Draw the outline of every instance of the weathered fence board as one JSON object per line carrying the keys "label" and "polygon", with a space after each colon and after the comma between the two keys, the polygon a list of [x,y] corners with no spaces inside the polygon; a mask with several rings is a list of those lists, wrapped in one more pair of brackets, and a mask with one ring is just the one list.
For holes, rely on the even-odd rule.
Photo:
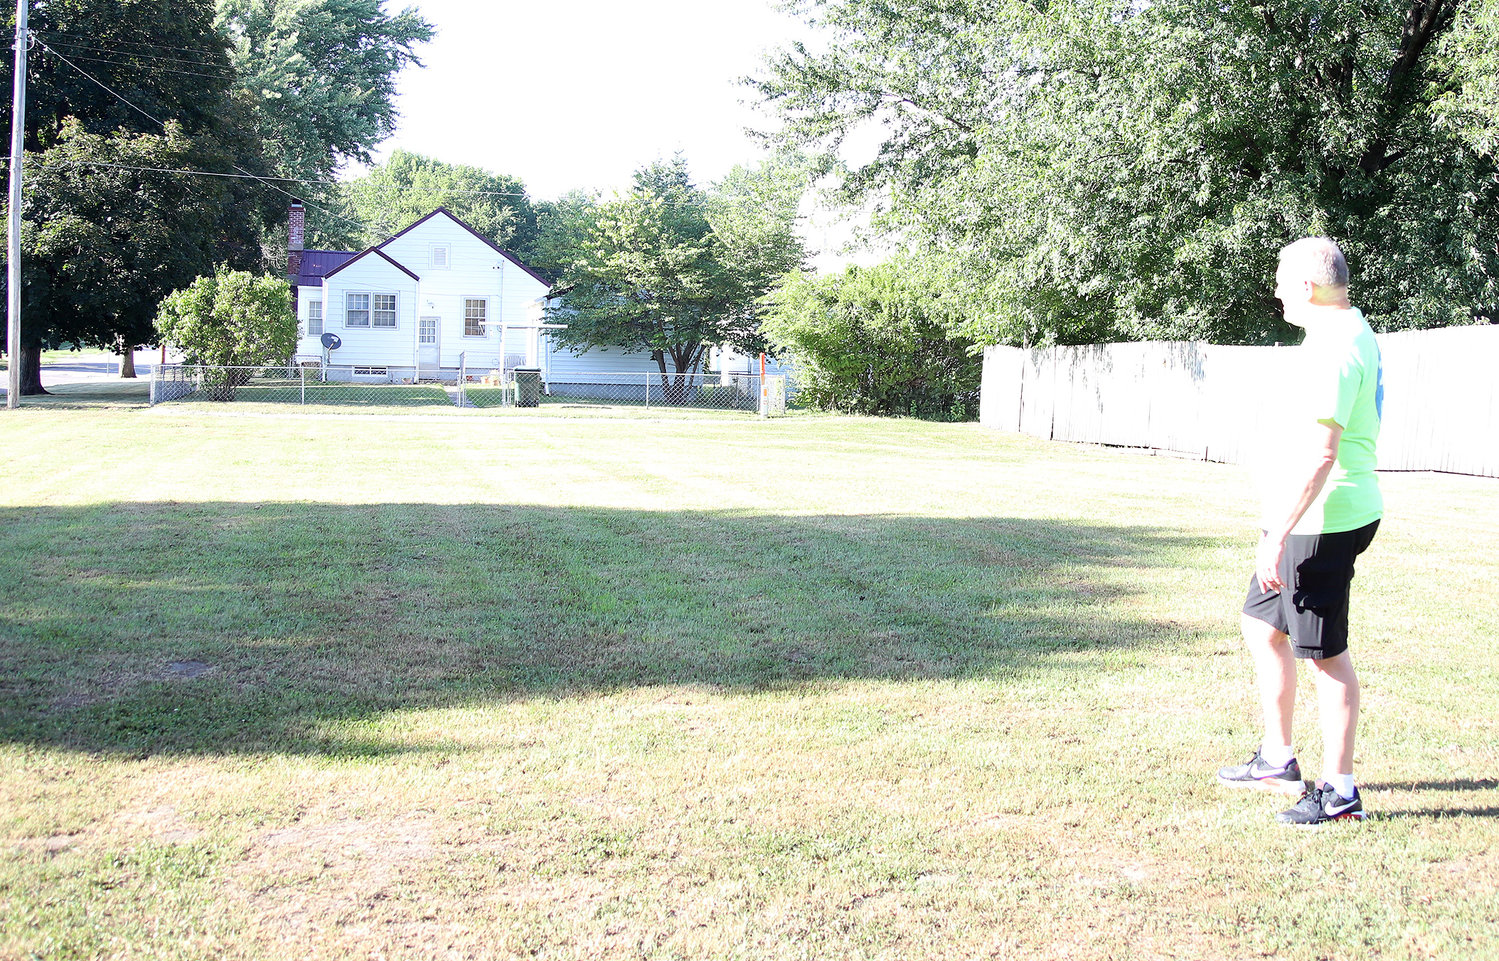
{"label": "weathered fence board", "polygon": [[[1243,462],[1266,414],[1262,398],[1285,368],[1287,347],[1234,347],[1192,342],[1149,342],[1028,350],[991,346],[985,353],[979,420],[986,426],[1057,440],[1160,449],[1225,462]],[[1383,359],[1385,398],[1379,452],[1381,469],[1445,471],[1499,477],[1499,325],[1378,334]]]}

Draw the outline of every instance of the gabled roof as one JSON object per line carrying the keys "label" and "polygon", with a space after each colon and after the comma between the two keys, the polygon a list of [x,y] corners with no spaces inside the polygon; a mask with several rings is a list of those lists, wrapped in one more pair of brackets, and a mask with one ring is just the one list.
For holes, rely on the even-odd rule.
{"label": "gabled roof", "polygon": [[376,246],[376,249],[383,247],[436,216],[443,214],[541,284],[550,290],[551,284],[513,255],[485,237],[445,207],[439,207],[430,213]]}
{"label": "gabled roof", "polygon": [[320,286],[324,276],[340,267],[358,255],[357,252],[344,251],[303,250],[301,256],[299,271],[294,282],[297,286]]}
{"label": "gabled roof", "polygon": [[377,256],[403,272],[415,281],[421,281],[419,276],[383,252],[376,246],[361,252],[327,273],[323,277],[330,277],[363,258],[372,254]]}

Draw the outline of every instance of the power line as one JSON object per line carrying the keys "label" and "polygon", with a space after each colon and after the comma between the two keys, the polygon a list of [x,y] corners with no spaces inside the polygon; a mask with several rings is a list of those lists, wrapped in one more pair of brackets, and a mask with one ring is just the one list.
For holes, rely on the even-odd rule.
{"label": "power line", "polygon": [[[219,80],[232,83],[234,79],[233,74],[211,74],[199,72],[180,70],[151,63],[133,62],[94,57],[84,56],[74,53],[73,56],[78,60],[86,62],[108,64],[116,66],[139,69],[147,69],[157,73],[165,73]],[[44,44],[44,49],[53,50]],[[144,56],[142,55],[125,54],[131,56]]]}
{"label": "power line", "polygon": [[[234,173],[186,168],[177,168],[122,164],[95,160],[52,160],[38,165],[43,169],[71,166],[87,166],[143,172],[153,172],[217,178],[254,180],[268,183],[275,182],[302,185],[351,186],[354,182],[347,182],[287,177],[278,177],[241,172]],[[404,191],[419,191],[440,194],[452,194],[505,197],[530,197],[525,193],[469,190],[454,188],[438,188],[409,185],[389,184],[379,186],[379,190]],[[0,168],[9,161],[5,158],[0,158]]]}
{"label": "power line", "polygon": [[[273,177],[251,173],[235,164],[236,173],[120,164],[103,161],[55,161],[42,165],[45,169],[61,166],[87,166],[145,172],[154,172],[203,177],[254,180],[316,211],[366,230],[372,229],[366,223],[340,214],[291,193],[278,186],[277,182],[294,184],[300,186],[317,185],[349,188],[359,183],[334,181],[318,178]],[[382,191],[390,190],[423,191],[449,195],[530,198],[526,192],[476,190],[459,188],[437,188],[408,185],[385,184],[381,185],[363,185],[366,189],[370,186]],[[38,37],[37,43],[64,63],[149,120],[166,130],[166,123],[147,112],[76,64]],[[692,200],[684,206],[711,206],[712,200]],[[0,163],[9,163],[8,159],[0,158]],[[339,198],[347,205],[349,198]],[[94,58],[78,57],[84,61]]]}
{"label": "power line", "polygon": [[[80,166],[141,172],[149,172],[226,179],[245,179],[269,183],[273,181],[303,186],[311,184],[348,187],[358,183],[258,175],[244,172],[235,173],[194,169],[123,164],[96,160],[63,160],[53,159],[36,165],[38,169],[55,169]],[[414,185],[384,184],[372,185],[380,192],[395,191],[420,192],[441,195],[451,194],[508,197],[529,197],[524,193],[466,190],[455,188],[439,188]],[[695,206],[713,206],[714,200],[694,200],[678,205]],[[754,200],[733,201],[737,205],[754,205]],[[0,157],[0,169],[9,161]],[[343,197],[342,202],[351,202],[351,198]]]}
{"label": "power line", "polygon": [[[151,42],[127,40],[122,39],[114,42],[131,46],[135,46],[158,50],[202,54],[223,51],[227,50],[227,45],[216,47],[199,46],[195,47],[165,45]],[[64,42],[93,41],[100,39],[97,34],[83,34],[51,29],[31,31],[34,35],[66,38]]]}
{"label": "power line", "polygon": [[154,59],[193,66],[198,66],[233,71],[233,66],[228,57],[218,62],[164,56],[159,54],[121,49],[117,47],[105,47],[68,40],[54,40],[57,46],[97,53],[105,53],[136,57],[150,57]]}
{"label": "power line", "polygon": [[[38,44],[56,56],[73,69],[142,115],[151,120],[165,130],[166,124],[133,103],[103,82],[78,66],[38,38]],[[325,209],[317,205],[306,202],[272,182],[267,178],[252,174],[235,164],[235,168],[240,174],[255,180],[295,201],[301,202],[315,210],[363,229],[369,229],[368,225]]]}

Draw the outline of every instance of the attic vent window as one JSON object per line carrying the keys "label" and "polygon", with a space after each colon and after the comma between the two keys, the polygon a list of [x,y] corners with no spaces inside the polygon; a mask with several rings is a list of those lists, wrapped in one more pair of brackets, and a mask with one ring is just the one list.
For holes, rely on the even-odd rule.
{"label": "attic vent window", "polygon": [[436,245],[431,248],[431,266],[436,269],[447,269],[450,265],[450,253],[448,245]]}

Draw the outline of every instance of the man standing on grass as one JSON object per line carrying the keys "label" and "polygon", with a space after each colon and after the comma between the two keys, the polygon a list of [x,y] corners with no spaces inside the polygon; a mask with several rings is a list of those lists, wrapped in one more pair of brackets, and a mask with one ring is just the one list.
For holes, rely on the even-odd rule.
{"label": "man standing on grass", "polygon": [[[1255,667],[1264,718],[1263,744],[1245,764],[1222,768],[1217,776],[1224,785],[1265,789],[1302,796],[1294,806],[1278,815],[1280,823],[1303,825],[1366,817],[1353,777],[1354,740],[1359,708],[1359,686],[1348,649],[1348,606],[1355,559],[1371,543],[1384,509],[1374,469],[1382,402],[1380,354],[1372,330],[1348,298],[1348,268],[1342,251],[1331,238],[1313,237],[1294,242],[1280,252],[1275,291],[1288,322],[1306,330],[1283,390],[1286,417],[1275,427],[1275,453],[1264,466],[1262,532],[1240,626]],[[1296,695],[1297,659],[1309,661],[1315,681],[1324,748],[1323,777],[1307,791],[1292,746],[1292,719]]]}

